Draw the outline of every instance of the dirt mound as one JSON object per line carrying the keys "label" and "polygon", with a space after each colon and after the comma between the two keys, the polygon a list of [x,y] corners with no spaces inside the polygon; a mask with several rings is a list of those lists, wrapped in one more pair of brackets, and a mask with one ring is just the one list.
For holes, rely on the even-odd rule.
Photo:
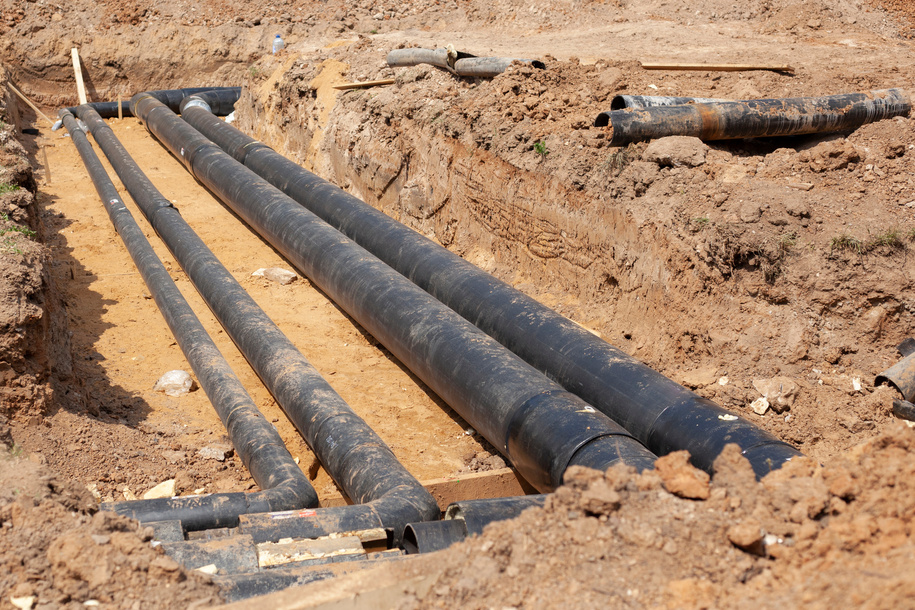
{"label": "dirt mound", "polygon": [[575,599],[575,607],[761,608],[862,606],[886,609],[905,605],[915,592],[915,570],[908,559],[915,548],[910,522],[915,514],[913,490],[915,432],[900,426],[822,467],[810,459],[798,459],[757,483],[748,463],[732,445],[718,459],[710,488],[685,461],[640,475],[618,468],[602,473],[581,469],[567,475],[568,483],[549,498],[544,509],[530,509],[514,522],[493,524],[480,537],[443,552],[427,569],[444,570],[427,595],[405,601],[400,608],[460,607],[465,608],[517,607],[553,609]]}
{"label": "dirt mound", "polygon": [[40,608],[60,608],[71,604],[90,605],[90,600],[116,608],[186,608],[210,604],[219,600],[216,588],[205,575],[188,572],[151,545],[152,530],[141,526],[135,521],[106,512],[97,513],[94,500],[83,486],[59,478],[43,467],[10,453],[3,446],[0,450],[0,594],[6,603],[11,598],[32,599],[31,603]]}

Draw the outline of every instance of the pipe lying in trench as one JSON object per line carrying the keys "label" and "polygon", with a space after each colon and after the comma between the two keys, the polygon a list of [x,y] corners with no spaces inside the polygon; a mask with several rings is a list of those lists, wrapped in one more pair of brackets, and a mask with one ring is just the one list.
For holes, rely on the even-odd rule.
{"label": "pipe lying in trench", "polygon": [[[353,501],[365,505],[360,507],[368,522],[357,530],[385,526],[399,535],[406,523],[439,518],[439,510],[434,498],[400,463],[378,435],[345,403],[222,265],[181,217],[169,201],[160,194],[131,158],[112,131],[91,107],[80,106],[78,112],[135,201],[210,308],[332,477]],[[145,521],[164,519],[157,511],[154,516],[120,503],[114,507],[117,512]],[[166,109],[156,98],[145,97]]]}
{"label": "pipe lying in trench", "polygon": [[783,136],[851,130],[865,124],[896,116],[907,116],[912,108],[909,99],[900,88],[868,92],[809,98],[770,99],[648,107],[639,109],[615,110],[599,114],[594,123],[598,127],[611,126],[611,145],[618,146],[632,142],[655,139],[668,136],[689,136],[710,140]]}
{"label": "pipe lying in trench", "polygon": [[164,518],[179,520],[187,530],[237,526],[239,514],[311,507],[318,504],[317,494],[288,451],[276,430],[262,415],[182,295],[122,200],[83,131],[77,127],[76,120],[70,112],[62,110],[59,115],[81,157],[111,220],[205,392],[224,424],[240,458],[263,491],[252,493],[227,493],[189,498],[142,500],[120,504],[116,510],[138,511],[154,522]]}
{"label": "pipe lying in trench", "polygon": [[449,71],[459,76],[476,77],[494,77],[503,72],[515,61],[529,64],[536,68],[541,69],[545,67],[544,63],[538,60],[494,57],[479,57],[466,53],[443,48],[435,49],[410,48],[392,50],[388,55],[386,60],[389,67],[409,67],[421,64],[429,64]]}
{"label": "pipe lying in trench", "polygon": [[603,470],[621,460],[639,469],[651,468],[655,457],[616,423],[548,379],[451,310],[230,157],[157,100],[140,95],[130,101],[135,115],[198,179],[306,275],[428,385],[516,466],[522,476],[541,492],[559,487],[566,467],[575,464]]}
{"label": "pipe lying in trench", "polygon": [[408,554],[427,553],[444,549],[471,536],[481,534],[486,526],[492,523],[517,518],[525,509],[543,506],[546,496],[541,494],[527,496],[472,500],[452,503],[446,508],[444,520],[424,523],[408,524],[403,537],[403,546]]}
{"label": "pipe lying in trench", "polygon": [[801,453],[743,418],[739,418],[658,373],[564,317],[335,186],[304,169],[207,112],[204,106],[183,104],[183,118],[229,154],[484,331],[534,366],[623,426],[657,455],[685,449],[691,453],[693,464],[711,473],[713,462],[727,443],[738,443],[760,477]]}

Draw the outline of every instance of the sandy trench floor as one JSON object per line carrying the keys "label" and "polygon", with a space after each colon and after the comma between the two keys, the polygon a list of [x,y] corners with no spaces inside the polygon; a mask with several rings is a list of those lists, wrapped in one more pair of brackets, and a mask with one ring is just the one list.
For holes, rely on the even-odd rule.
{"label": "sandy trench floor", "polygon": [[[478,443],[465,433],[467,425],[304,277],[284,286],[250,274],[258,268],[292,267],[207,191],[134,118],[108,120],[111,127],[133,157],[232,274],[343,397],[389,445],[400,460],[420,481],[447,476],[463,467],[462,456],[480,449]],[[177,398],[151,390],[159,376],[172,369],[191,370],[110,222],[90,182],[78,154],[63,131],[53,132],[43,126],[40,138],[46,139],[52,181],[41,186],[40,198],[46,223],[57,228],[57,233],[48,244],[53,253],[52,272],[66,293],[74,348],[88,401],[105,404],[132,403],[131,411],[117,417],[119,421],[149,431],[171,430],[185,440],[202,446],[223,436],[225,431],[202,390]],[[327,474],[316,467],[312,453],[208,309],[183,272],[135,206],[105,160],[106,167],[134,215],[181,290],[266,417],[273,421],[291,452],[306,472],[317,473],[315,488],[324,496],[338,492]],[[163,463],[161,479],[174,477],[174,469]],[[84,483],[93,484],[91,471],[84,474]],[[240,470],[240,485],[248,475]],[[138,496],[146,489],[132,489]]]}

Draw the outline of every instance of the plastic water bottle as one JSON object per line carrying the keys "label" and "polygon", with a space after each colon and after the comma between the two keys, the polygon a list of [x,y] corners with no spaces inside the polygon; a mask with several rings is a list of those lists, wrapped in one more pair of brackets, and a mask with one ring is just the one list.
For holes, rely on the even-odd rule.
{"label": "plastic water bottle", "polygon": [[273,41],[272,49],[274,54],[283,49],[286,44],[278,33]]}

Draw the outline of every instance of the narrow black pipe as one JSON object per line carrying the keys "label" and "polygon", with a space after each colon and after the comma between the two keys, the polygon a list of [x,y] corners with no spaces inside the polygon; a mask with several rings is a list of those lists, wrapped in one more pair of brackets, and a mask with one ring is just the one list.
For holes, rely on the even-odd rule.
{"label": "narrow black pipe", "polygon": [[[133,198],[233,340],[334,479],[355,503],[388,501],[383,526],[399,533],[407,522],[438,518],[439,510],[435,500],[400,463],[378,435],[359,418],[258,306],[142,172],[107,125],[91,107],[82,106],[77,110]],[[155,98],[145,97],[164,107]]]}
{"label": "narrow black pipe", "polygon": [[897,348],[903,358],[893,366],[882,372],[875,379],[874,385],[888,384],[897,389],[905,400],[909,402],[915,401],[915,342],[910,338],[902,342]]}
{"label": "narrow black pipe", "polygon": [[[177,112],[182,100],[189,96],[206,92],[212,94],[212,99],[221,101],[212,105],[213,113],[219,116],[229,114],[232,110],[232,106],[239,96],[241,87],[198,87],[169,90],[158,90],[146,92]],[[122,116],[133,116],[129,106],[129,101],[95,102],[87,104],[103,118],[112,118],[118,116],[120,103]],[[70,107],[63,109],[74,115],[77,115],[77,107]],[[227,100],[231,100],[231,104],[225,105]]]}
{"label": "narrow black pipe", "polygon": [[[219,587],[221,595],[226,602],[234,602],[283,590],[293,587],[338,577],[350,573],[375,568],[383,564],[412,562],[417,559],[401,555],[359,556],[348,556],[344,555],[317,562],[310,561],[307,565],[289,565],[240,575],[215,575],[212,581]],[[382,604],[372,607],[383,607]]]}
{"label": "narrow black pipe", "polygon": [[907,116],[911,109],[910,100],[900,88],[878,91],[811,98],[766,99],[715,103],[701,103],[672,106],[661,106],[605,112],[597,116],[594,125],[598,127],[610,125],[612,130],[610,145],[619,146],[627,143],[677,135],[710,140],[797,135],[851,130],[865,124],[896,116]]}
{"label": "narrow black pipe", "polygon": [[251,493],[215,494],[200,497],[145,500],[103,505],[107,509],[145,521],[180,520],[186,530],[236,526],[239,514],[310,507],[318,504],[317,494],[288,451],[276,430],[262,415],[182,295],[122,200],[87,138],[70,112],[63,110],[59,114],[81,157],[111,220],[205,392],[220,417],[239,456],[263,491]]}
{"label": "narrow black pipe", "polygon": [[[619,459],[641,469],[653,466],[654,457],[615,422],[546,378],[461,317],[227,155],[153,97],[134,96],[131,106],[147,127],[201,181],[332,298],[515,464],[525,479],[542,492],[560,486],[566,467],[577,464],[604,470]],[[204,109],[185,106],[185,111],[206,113]]]}
{"label": "narrow black pipe", "polygon": [[450,504],[445,513],[445,519],[441,521],[408,524],[403,536],[403,546],[408,554],[427,553],[444,549],[473,535],[480,535],[488,524],[518,517],[523,511],[533,507],[542,507],[546,498],[545,494],[536,495],[463,501]]}
{"label": "narrow black pipe", "polygon": [[571,321],[435,243],[287,159],[200,108],[184,107],[182,118],[239,161],[343,233],[540,370],[623,426],[657,455],[684,449],[690,451],[694,465],[710,472],[714,461],[727,443],[738,443],[760,477],[801,453],[746,420],[733,415],[641,363]]}
{"label": "narrow black pipe", "polygon": [[[620,110],[629,108],[638,109],[650,107],[679,105],[701,103],[715,103],[733,101],[724,99],[689,97],[663,96],[616,95],[612,98],[610,106],[611,110]],[[602,113],[602,115],[609,115],[609,113]],[[595,126],[605,126],[605,124]]]}

